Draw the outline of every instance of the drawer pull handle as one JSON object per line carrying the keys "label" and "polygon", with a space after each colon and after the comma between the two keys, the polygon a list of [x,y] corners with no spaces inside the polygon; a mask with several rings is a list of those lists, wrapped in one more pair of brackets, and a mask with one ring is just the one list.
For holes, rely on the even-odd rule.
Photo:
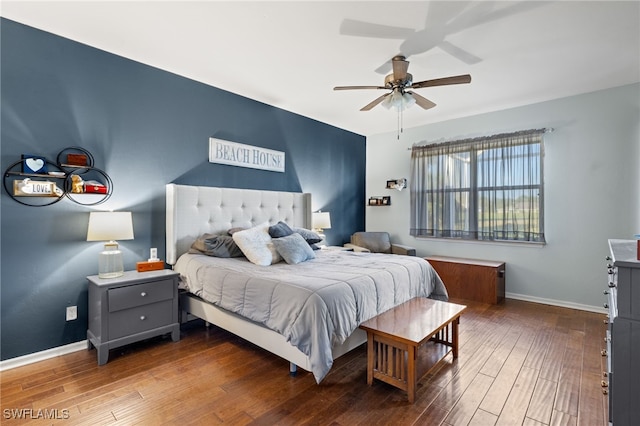
{"label": "drawer pull handle", "polygon": [[142,315],[141,317],[140,315],[140,320],[143,321],[146,319],[146,316]]}
{"label": "drawer pull handle", "polygon": [[146,292],[141,292],[141,297],[144,297],[148,294]]}

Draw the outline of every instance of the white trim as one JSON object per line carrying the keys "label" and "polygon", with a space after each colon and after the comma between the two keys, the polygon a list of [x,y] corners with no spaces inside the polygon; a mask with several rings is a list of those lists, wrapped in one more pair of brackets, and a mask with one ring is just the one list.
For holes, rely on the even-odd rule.
{"label": "white trim", "polygon": [[82,341],[73,343],[26,355],[2,361],[0,361],[0,371],[3,371],[23,366],[52,358],[86,349],[88,343],[86,339]]}
{"label": "white trim", "polygon": [[579,304],[563,301],[552,299],[541,298],[532,296],[505,292],[505,298],[526,301],[536,303],[549,305],[573,309],[597,313],[606,314],[608,311],[602,307],[602,308],[595,306]]}

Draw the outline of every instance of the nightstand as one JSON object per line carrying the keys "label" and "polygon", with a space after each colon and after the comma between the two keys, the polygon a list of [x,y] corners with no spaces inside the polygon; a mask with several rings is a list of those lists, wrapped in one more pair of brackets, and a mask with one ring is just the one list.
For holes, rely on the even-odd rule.
{"label": "nightstand", "polygon": [[109,350],[152,337],[170,333],[174,343],[180,339],[180,328],[178,318],[178,281],[179,274],[171,270],[159,270],[146,272],[126,271],[122,277],[103,279],[96,275],[87,277],[89,285],[88,294],[89,327],[87,331],[88,349],[95,347],[98,353],[98,366],[108,362]]}

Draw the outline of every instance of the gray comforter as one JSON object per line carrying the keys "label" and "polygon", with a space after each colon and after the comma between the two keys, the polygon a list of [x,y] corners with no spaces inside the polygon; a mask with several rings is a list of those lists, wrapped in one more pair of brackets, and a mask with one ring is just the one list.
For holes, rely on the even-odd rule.
{"label": "gray comforter", "polygon": [[315,259],[291,266],[283,262],[269,266],[257,266],[242,258],[216,258],[198,254],[184,254],[175,265],[189,291],[209,302],[259,323],[281,334],[293,345],[310,358],[310,365],[316,381],[320,383],[332,366],[332,346],[341,344],[362,322],[414,297],[428,297],[447,301],[447,292],[440,278],[428,262],[419,257],[324,250],[318,250]]}

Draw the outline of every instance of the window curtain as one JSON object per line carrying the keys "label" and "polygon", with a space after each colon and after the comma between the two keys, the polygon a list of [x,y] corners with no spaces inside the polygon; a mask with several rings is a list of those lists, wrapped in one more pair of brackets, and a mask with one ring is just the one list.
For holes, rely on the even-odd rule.
{"label": "window curtain", "polygon": [[436,144],[412,147],[410,193],[411,200],[410,234],[414,236],[468,239],[544,242],[543,221],[543,203],[542,160],[543,156],[542,129]]}

